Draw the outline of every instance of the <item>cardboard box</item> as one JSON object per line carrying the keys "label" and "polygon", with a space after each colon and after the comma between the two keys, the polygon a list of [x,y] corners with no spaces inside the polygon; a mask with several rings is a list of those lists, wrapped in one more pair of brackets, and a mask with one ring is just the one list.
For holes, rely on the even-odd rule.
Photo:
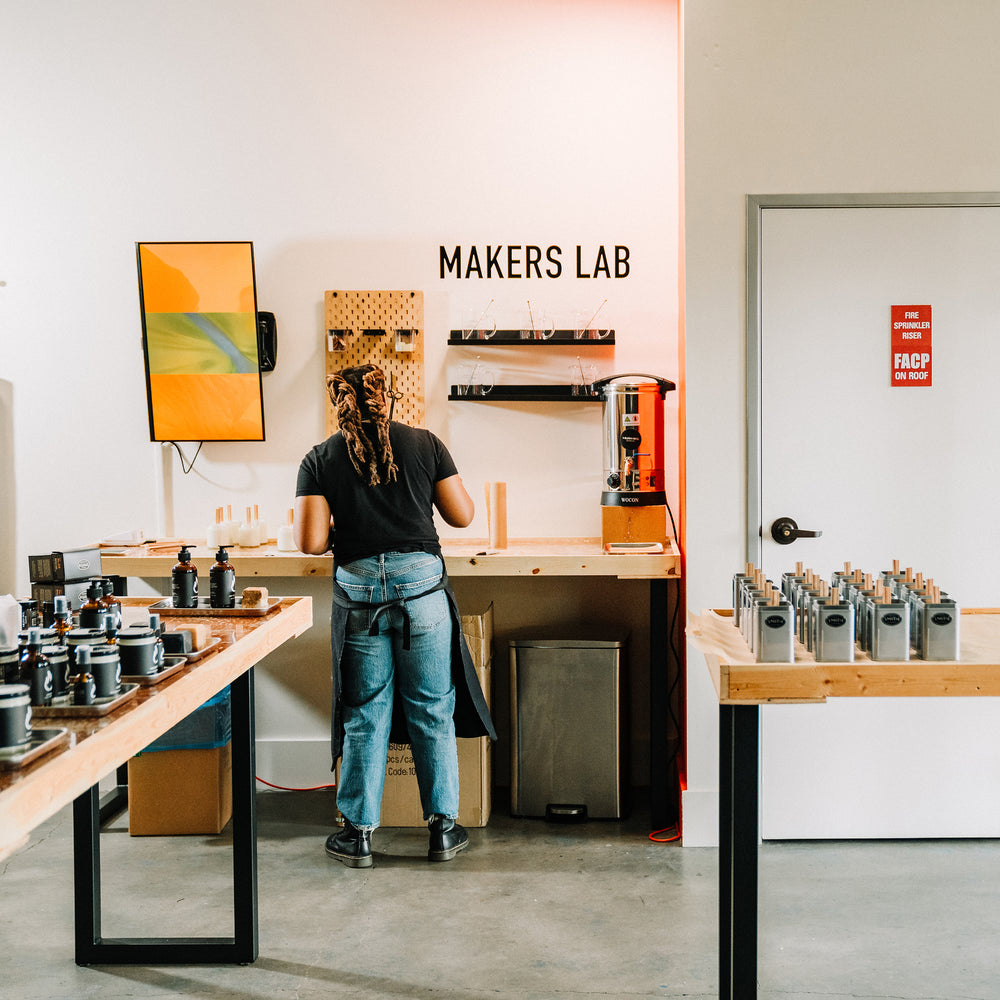
{"label": "cardboard box", "polygon": [[[491,811],[492,742],[486,737],[475,739],[457,739],[460,791],[458,822],[467,827],[486,827]],[[381,812],[381,825],[387,827],[425,827],[411,748],[406,744],[390,744]],[[492,603],[481,615],[461,616],[462,629],[469,647],[488,705],[490,701],[493,627],[493,607]],[[339,782],[339,763],[336,776]]]}
{"label": "cardboard box", "polygon": [[223,746],[210,749],[143,752],[128,761],[128,785],[129,833],[133,836],[190,834],[218,834],[227,825],[232,813],[232,743],[228,742]]}
{"label": "cardboard box", "polygon": [[73,581],[101,576],[101,553],[99,548],[88,548],[75,550],[57,551],[41,555],[28,555],[30,582]]}

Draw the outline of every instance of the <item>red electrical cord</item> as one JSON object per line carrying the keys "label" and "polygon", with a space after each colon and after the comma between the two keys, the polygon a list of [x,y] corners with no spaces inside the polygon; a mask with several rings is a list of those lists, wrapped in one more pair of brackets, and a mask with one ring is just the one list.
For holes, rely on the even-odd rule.
{"label": "red electrical cord", "polygon": [[256,780],[274,789],[290,791],[306,791],[327,789],[336,787],[336,784],[326,784],[308,787],[291,787],[274,784],[256,775]]}
{"label": "red electrical cord", "polygon": [[[674,824],[665,828],[651,832],[648,836],[651,841],[658,843],[668,843],[677,841],[681,838],[681,833],[678,824]],[[673,836],[663,838],[655,835],[665,833],[668,831],[673,831]]]}

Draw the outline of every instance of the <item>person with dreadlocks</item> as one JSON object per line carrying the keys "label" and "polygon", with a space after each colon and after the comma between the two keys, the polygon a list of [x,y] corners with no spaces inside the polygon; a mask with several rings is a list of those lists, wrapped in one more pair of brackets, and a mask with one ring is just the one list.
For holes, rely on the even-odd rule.
{"label": "person with dreadlocks", "polygon": [[460,626],[457,606],[447,580],[434,518],[434,508],[450,526],[467,527],[475,507],[444,444],[431,432],[391,420],[383,370],[364,364],[327,377],[327,388],[337,413],[339,431],[311,450],[299,466],[293,532],[300,551],[317,555],[333,549],[334,560],[331,635],[333,670],[332,748],[333,766],[341,759],[337,806],[344,819],[343,829],[327,838],[326,854],[353,868],[372,867],[371,837],[379,822],[389,741],[411,744],[424,818],[429,823],[429,861],[449,861],[468,846],[468,832],[457,823],[459,786],[456,737],[497,736]]}

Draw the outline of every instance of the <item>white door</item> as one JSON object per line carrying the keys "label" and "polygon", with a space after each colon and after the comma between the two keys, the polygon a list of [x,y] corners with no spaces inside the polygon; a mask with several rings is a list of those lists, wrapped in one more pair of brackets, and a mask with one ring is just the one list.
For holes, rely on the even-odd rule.
{"label": "white door", "polygon": [[[918,205],[815,207],[811,198],[782,199],[782,208],[777,197],[750,203],[758,260],[751,251],[751,347],[759,336],[759,356],[749,355],[750,375],[759,358],[759,484],[751,429],[751,482],[750,524],[760,531],[760,563],[773,580],[801,561],[827,578],[846,561],[874,574],[898,560],[933,579],[963,607],[1000,606],[1000,415],[996,371],[1000,361],[1000,203]],[[763,838],[1000,837],[1000,699],[835,699],[822,706],[767,706],[762,713],[761,827]],[[931,305],[933,384],[901,387],[890,385],[890,312],[892,305]],[[803,529],[823,532],[782,546],[771,540],[769,528],[779,517],[790,517]]]}

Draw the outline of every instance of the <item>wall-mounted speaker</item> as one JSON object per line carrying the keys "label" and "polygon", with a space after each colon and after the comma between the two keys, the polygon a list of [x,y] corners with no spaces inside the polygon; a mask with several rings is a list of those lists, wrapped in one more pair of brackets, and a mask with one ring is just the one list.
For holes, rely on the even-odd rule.
{"label": "wall-mounted speaker", "polygon": [[274,370],[276,362],[276,323],[274,313],[257,311],[257,334],[259,367],[261,372],[269,372]]}

